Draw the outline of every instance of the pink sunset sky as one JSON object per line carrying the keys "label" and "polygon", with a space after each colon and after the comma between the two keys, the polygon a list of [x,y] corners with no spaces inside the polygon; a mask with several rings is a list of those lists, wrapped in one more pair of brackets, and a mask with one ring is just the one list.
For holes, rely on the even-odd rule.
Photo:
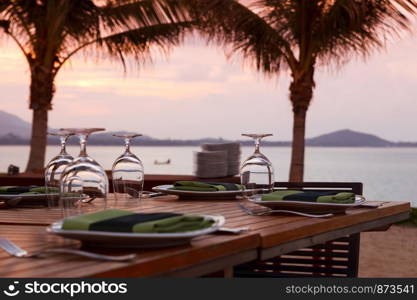
{"label": "pink sunset sky", "polygon": [[[121,66],[115,62],[87,60],[82,56],[77,57],[59,73],[56,84],[57,90],[54,101],[54,109],[50,113],[49,126],[54,128],[65,127],[104,127],[109,130],[120,130],[135,131],[158,138],[181,138],[221,137],[231,139],[239,139],[242,132],[274,133],[273,140],[289,140],[291,136],[292,114],[288,96],[289,75],[283,73],[279,77],[267,79],[248,67],[243,68],[238,58],[226,60],[222,49],[206,45],[202,42],[191,38],[184,45],[173,50],[168,59],[156,53],[154,63],[140,69],[130,68],[125,75]],[[417,39],[409,34],[403,38],[390,41],[385,50],[375,53],[368,60],[354,59],[342,68],[322,69],[317,72],[315,96],[308,115],[307,130],[308,137],[346,128],[375,134],[394,141],[403,140],[417,141]],[[18,116],[27,121],[31,121],[31,112],[28,107],[29,73],[25,60],[13,42],[3,40],[0,46],[0,86],[1,96],[0,109]]]}

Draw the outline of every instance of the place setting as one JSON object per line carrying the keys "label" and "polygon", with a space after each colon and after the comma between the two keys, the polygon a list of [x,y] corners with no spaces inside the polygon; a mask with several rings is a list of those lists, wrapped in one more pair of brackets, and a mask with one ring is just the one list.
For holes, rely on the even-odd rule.
{"label": "place setting", "polygon": [[237,206],[244,212],[253,216],[262,216],[274,214],[285,214],[296,215],[314,218],[326,218],[334,216],[335,214],[346,213],[346,210],[357,206],[378,207],[380,205],[367,204],[365,198],[361,195],[356,195],[351,192],[332,190],[334,191],[322,190],[305,190],[285,189],[276,184],[274,180],[274,168],[271,162],[260,150],[261,140],[266,137],[273,135],[271,134],[241,134],[253,139],[255,143],[255,152],[245,160],[242,165],[240,171],[240,177],[242,186],[248,191],[239,197],[240,201]]}
{"label": "place setting", "polygon": [[[131,207],[129,211],[126,206],[125,210],[109,208],[93,212],[89,209],[82,209],[79,215],[70,215],[65,211],[66,217],[56,221],[46,227],[45,233],[66,239],[56,244],[55,242],[38,251],[30,252],[21,248],[10,240],[5,238],[0,238],[0,247],[12,256],[23,258],[39,258],[46,257],[52,254],[62,254],[73,255],[103,261],[130,261],[137,257],[136,251],[140,249],[156,249],[190,245],[195,238],[210,234],[238,234],[248,231],[248,227],[234,228],[224,228],[225,218],[218,215],[188,214],[165,212],[136,213],[131,210],[138,207]],[[112,252],[120,253],[120,250],[133,253],[113,256]],[[80,247],[69,242],[71,240],[81,242]],[[104,249],[107,255],[102,254]]]}
{"label": "place setting", "polygon": [[202,179],[199,181],[177,181],[172,184],[159,185],[152,188],[153,191],[164,195],[175,195],[181,200],[191,200],[195,199],[202,200],[235,200],[239,196],[253,192],[246,188],[241,184],[230,182],[221,182],[209,180],[213,178],[221,178],[239,175],[241,148],[240,143],[206,143],[201,145],[202,151],[194,152],[194,173],[197,178]]}
{"label": "place setting", "polygon": [[245,190],[242,185],[233,183],[217,182],[189,181],[178,181],[173,184],[157,186],[152,188],[153,191],[158,192],[162,194],[173,195],[178,196],[179,199],[186,200],[194,199],[197,200],[233,200],[238,199],[235,197],[242,195],[246,193],[250,193],[252,191]]}
{"label": "place setting", "polygon": [[363,205],[365,201],[365,197],[346,192],[310,191],[288,190],[274,190],[273,192],[262,195],[256,195],[247,199],[251,204],[255,204],[255,207],[246,206],[240,203],[239,207],[248,214],[257,216],[268,215],[275,213],[291,214],[316,218],[331,217],[337,214],[343,214],[348,209]]}
{"label": "place setting", "polygon": [[238,207],[248,214],[256,216],[269,215],[276,213],[291,214],[316,218],[322,218],[331,217],[337,214],[346,214],[349,209],[360,207],[367,208],[377,208],[383,206],[383,203],[368,203],[365,197],[361,195],[357,195],[352,192],[330,191],[325,190],[323,191],[306,189],[300,190],[274,188],[264,191],[264,194],[257,194],[246,197],[241,197],[241,200],[246,200],[247,204],[239,203]]}
{"label": "place setting", "polygon": [[59,192],[57,189],[53,194],[51,190],[48,195],[46,187],[41,186],[0,186],[0,208],[9,208],[18,206],[21,207],[43,207],[48,205],[47,199],[49,198],[52,201],[58,201],[59,197]]}

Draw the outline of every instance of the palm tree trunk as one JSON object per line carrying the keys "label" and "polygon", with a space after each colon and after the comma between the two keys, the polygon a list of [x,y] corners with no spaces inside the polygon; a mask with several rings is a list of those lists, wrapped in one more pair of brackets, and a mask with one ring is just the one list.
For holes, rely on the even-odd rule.
{"label": "palm tree trunk", "polygon": [[30,98],[30,107],[33,111],[32,129],[31,138],[29,160],[26,168],[26,172],[38,172],[44,169],[45,162],[45,156],[47,141],[48,119],[48,112],[51,108],[51,103],[54,92],[54,77],[52,71],[48,70],[41,66],[32,66],[31,71]]}
{"label": "palm tree trunk", "polygon": [[44,167],[45,163],[45,155],[47,140],[48,109],[41,108],[39,109],[34,109],[33,112],[32,125],[32,129],[29,160],[27,165],[26,172],[37,172],[41,171]]}
{"label": "palm tree trunk", "polygon": [[303,182],[304,168],[305,142],[305,134],[306,116],[307,110],[303,109],[294,110],[293,117],[294,115],[293,124],[293,134],[292,145],[291,160],[289,180],[291,182]]}
{"label": "palm tree trunk", "polygon": [[311,67],[309,71],[305,73],[302,77],[297,80],[293,80],[290,86],[290,99],[292,103],[294,119],[293,124],[293,135],[292,146],[291,161],[289,179],[290,182],[303,182],[304,172],[305,141],[306,117],[309,105],[313,96],[314,80],[314,67]]}

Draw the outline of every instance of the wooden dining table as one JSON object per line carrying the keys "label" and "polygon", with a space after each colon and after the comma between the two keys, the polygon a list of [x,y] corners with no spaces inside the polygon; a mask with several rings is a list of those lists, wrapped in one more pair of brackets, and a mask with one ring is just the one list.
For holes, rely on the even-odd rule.
{"label": "wooden dining table", "polygon": [[[181,200],[174,195],[143,199],[140,212],[165,212],[192,213],[224,216],[226,220],[225,226],[233,228],[248,226],[249,231],[238,234],[213,233],[197,237],[188,245],[154,249],[98,249],[88,248],[87,250],[114,255],[136,253],[138,258],[125,262],[104,262],[67,254],[49,254],[41,258],[17,258],[9,256],[6,252],[0,250],[0,277],[187,277],[218,276],[231,277],[235,266],[258,259],[266,259],[301,248],[336,239],[348,235],[386,226],[408,218],[410,207],[409,202],[384,202],[378,208],[358,207],[347,210],[345,214],[339,214],[326,218],[312,218],[292,215],[276,214],[260,216],[252,216],[241,211],[237,205],[238,200],[201,200],[197,199]],[[52,247],[78,247],[82,246],[79,242],[61,238],[46,232],[46,227],[62,217],[59,209],[16,207],[0,210],[0,237],[9,239],[29,252]]]}

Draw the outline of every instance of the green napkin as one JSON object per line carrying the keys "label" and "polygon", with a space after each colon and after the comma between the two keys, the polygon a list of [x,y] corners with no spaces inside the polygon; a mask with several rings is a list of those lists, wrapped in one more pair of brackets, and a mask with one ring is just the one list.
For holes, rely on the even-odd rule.
{"label": "green napkin", "polygon": [[262,195],[262,200],[265,201],[269,201],[284,200],[284,197],[295,194],[300,194],[300,191],[290,190],[284,190],[280,191],[277,191]]}
{"label": "green napkin", "polygon": [[318,202],[325,203],[336,203],[345,204],[354,203],[355,201],[355,195],[354,193],[346,192],[340,192],[335,195],[323,196],[318,197],[316,201]]}
{"label": "green napkin", "polygon": [[133,227],[133,232],[140,233],[170,233],[181,232],[194,231],[203,229],[208,228],[213,224],[213,220],[208,220],[203,217],[194,215],[184,215],[180,216],[172,217],[150,222],[146,222],[137,224]]}
{"label": "green napkin", "polygon": [[278,200],[293,201],[315,202],[324,203],[335,203],[346,204],[355,202],[355,194],[348,192],[326,191],[308,191],[286,190],[281,190],[279,191],[275,191],[271,193],[262,195],[262,200],[265,201],[280,201]]}
{"label": "green napkin", "polygon": [[96,222],[112,219],[119,217],[128,215],[132,215],[133,213],[129,211],[117,210],[105,210],[93,213],[85,214],[79,216],[67,218],[64,221],[62,228],[66,230],[89,230],[90,225]]}
{"label": "green napkin", "polygon": [[49,188],[43,187],[34,187],[36,188],[31,188],[30,191],[31,192],[42,194],[49,193],[59,193],[59,189],[55,187],[47,187]]}
{"label": "green napkin", "polygon": [[6,193],[9,188],[17,187],[15,186],[0,186],[0,193]]}
{"label": "green napkin", "polygon": [[0,194],[19,194],[29,192],[31,188],[33,188],[36,186],[2,186],[0,190]]}
{"label": "green napkin", "polygon": [[134,213],[129,211],[117,210],[105,210],[99,212],[68,218],[64,220],[62,228],[66,230],[82,230],[99,231],[122,232],[147,233],[166,233],[185,232],[199,230],[211,227],[214,221],[205,219],[203,216],[193,215],[186,215],[170,213]]}
{"label": "green napkin", "polygon": [[238,184],[230,183],[205,182],[191,181],[177,181],[171,189],[174,190],[197,191],[206,192],[227,191],[238,190],[242,190],[243,186]]}
{"label": "green napkin", "polygon": [[[48,191],[46,187],[42,186],[0,186],[0,194],[44,194]],[[59,189],[54,187],[50,187],[48,190],[50,192],[59,193]]]}

